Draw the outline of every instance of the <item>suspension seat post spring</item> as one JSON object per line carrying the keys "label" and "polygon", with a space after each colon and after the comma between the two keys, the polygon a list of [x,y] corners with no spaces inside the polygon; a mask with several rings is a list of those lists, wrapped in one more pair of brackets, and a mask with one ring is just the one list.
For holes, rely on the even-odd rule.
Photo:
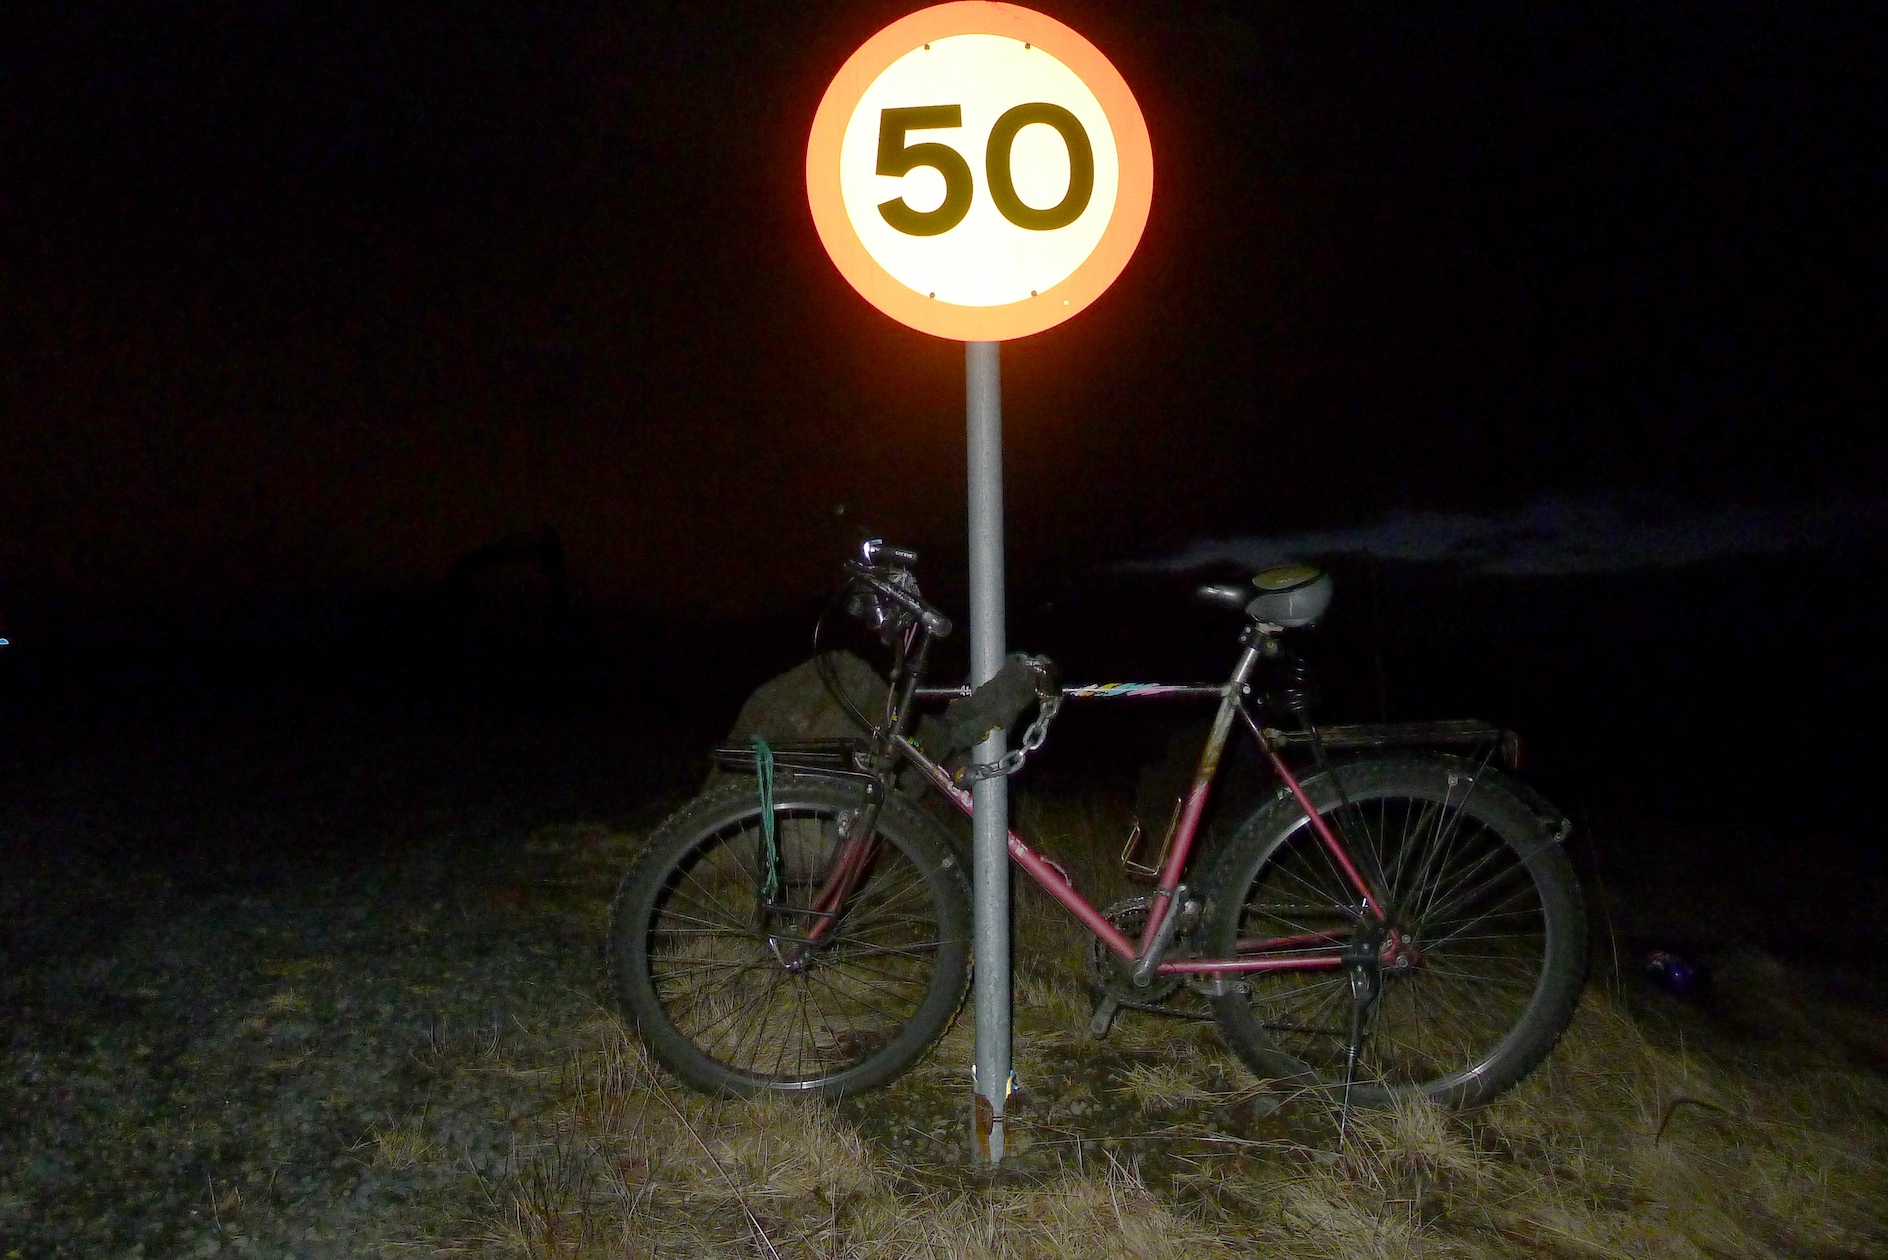
{"label": "suspension seat post spring", "polygon": [[1284,660],[1285,681],[1276,694],[1277,708],[1306,722],[1321,697],[1314,669],[1310,661],[1300,653],[1288,650]]}

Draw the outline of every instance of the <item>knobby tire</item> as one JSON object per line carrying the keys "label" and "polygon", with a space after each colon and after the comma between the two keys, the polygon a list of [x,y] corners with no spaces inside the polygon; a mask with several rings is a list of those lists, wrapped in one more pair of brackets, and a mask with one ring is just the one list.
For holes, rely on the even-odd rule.
{"label": "knobby tire", "polygon": [[620,1002],[655,1059],[684,1082],[711,1094],[741,1096],[787,1091],[833,1098],[881,1086],[912,1065],[943,1032],[965,996],[972,926],[967,874],[941,829],[895,794],[883,803],[877,815],[875,856],[827,937],[797,956],[792,951],[814,921],[809,909],[837,847],[841,826],[864,806],[862,787],[782,775],[773,786],[778,891],[771,907],[763,896],[765,852],[758,788],[753,781],[734,782],[700,797],[659,828],[624,877],[611,910],[610,969]]}
{"label": "knobby tire", "polygon": [[[1417,1091],[1451,1107],[1478,1106],[1519,1081],[1545,1058],[1571,1019],[1583,983],[1587,956],[1585,913],[1573,867],[1538,818],[1496,772],[1455,758],[1437,756],[1380,759],[1342,764],[1307,778],[1302,785],[1318,812],[1380,882],[1390,923],[1412,939],[1421,959],[1405,971],[1382,970],[1376,1001],[1366,1009],[1361,1058],[1354,1072],[1346,1064],[1353,991],[1344,970],[1251,973],[1242,988],[1214,999],[1216,1017],[1229,1044],[1257,1074],[1285,1085],[1345,1094],[1353,1105],[1379,1105]],[[1311,936],[1353,938],[1359,904],[1297,800],[1282,791],[1241,825],[1218,856],[1206,885],[1212,891],[1201,946],[1208,956],[1231,957],[1241,942]],[[1297,946],[1299,954],[1332,952],[1329,944]]]}

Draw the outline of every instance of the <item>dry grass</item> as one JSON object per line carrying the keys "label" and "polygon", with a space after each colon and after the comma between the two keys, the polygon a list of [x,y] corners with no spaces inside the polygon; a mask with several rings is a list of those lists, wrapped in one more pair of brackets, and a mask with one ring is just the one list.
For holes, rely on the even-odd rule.
{"label": "dry grass", "polygon": [[1109,1164],[1090,1173],[980,1187],[967,1193],[930,1183],[925,1169],[883,1154],[829,1109],[792,1101],[719,1102],[688,1095],[663,1078],[615,1018],[601,1013],[585,1029],[567,1068],[565,1104],[554,1131],[526,1157],[489,1230],[463,1249],[540,1257],[673,1256],[935,1257],[939,1260],[988,1256],[1088,1257],[1112,1248],[1147,1257],[1234,1254],[1232,1242],[1193,1212],[1161,1199],[1127,1167]]}
{"label": "dry grass", "polygon": [[369,1151],[374,1167],[397,1170],[427,1163],[439,1157],[441,1150],[426,1134],[423,1116],[392,1126],[375,1128],[356,1149]]}
{"label": "dry grass", "polygon": [[[956,1112],[966,1107],[969,1037],[961,1023],[930,1058],[886,1092],[837,1109],[784,1100],[738,1103],[701,1099],[664,1077],[614,1016],[600,1011],[575,1036],[554,1115],[492,1198],[491,1220],[455,1252],[544,1257],[1161,1257],[1377,1257],[1632,1256],[1638,1258],[1888,1256],[1888,1081],[1815,1043],[1790,1039],[1758,1047],[1676,1004],[1638,1008],[1621,993],[1590,992],[1555,1057],[1522,1086],[1478,1114],[1456,1117],[1418,1100],[1336,1124],[1330,1112],[1308,1101],[1278,1101],[1223,1051],[1203,1026],[1136,1015],[1099,1049],[1087,1041],[1080,936],[1026,895],[1019,903],[1017,1063],[1029,1092],[1016,1105],[1016,1161],[999,1179],[966,1168]],[[1113,824],[1093,807],[1024,802],[1023,815],[1091,888],[1112,844]],[[424,1137],[401,1130],[377,1136],[376,1158],[424,1157]]]}

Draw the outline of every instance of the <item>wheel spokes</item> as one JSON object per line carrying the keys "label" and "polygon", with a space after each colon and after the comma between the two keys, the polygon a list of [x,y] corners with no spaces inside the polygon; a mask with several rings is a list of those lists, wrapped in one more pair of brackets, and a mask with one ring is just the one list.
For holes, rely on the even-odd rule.
{"label": "wheel spokes", "polygon": [[[1407,972],[1386,966],[1368,1013],[1359,1074],[1394,1087],[1467,1072],[1488,1058],[1517,1024],[1542,978],[1546,948],[1544,907],[1521,854],[1456,801],[1385,798],[1352,802],[1332,814],[1333,831],[1370,857],[1382,875],[1391,924],[1407,936],[1414,963]],[[1354,894],[1308,824],[1290,835],[1258,873],[1240,920],[1240,937],[1276,938],[1355,927]],[[1254,1015],[1282,1049],[1328,1079],[1342,1077],[1352,1001],[1348,977],[1339,971],[1266,973],[1247,977]]]}
{"label": "wheel spokes", "polygon": [[925,875],[900,848],[884,842],[821,940],[798,951],[776,950],[771,939],[802,941],[801,933],[821,917],[811,909],[838,843],[833,817],[783,815],[776,819],[781,875],[777,902],[763,913],[758,825],[736,826],[705,839],[691,859],[686,857],[653,919],[648,946],[650,974],[669,1021],[699,1049],[735,1070],[782,1082],[817,1080],[848,1068],[896,1037],[923,1002],[943,946],[935,913],[926,914],[930,894]]}

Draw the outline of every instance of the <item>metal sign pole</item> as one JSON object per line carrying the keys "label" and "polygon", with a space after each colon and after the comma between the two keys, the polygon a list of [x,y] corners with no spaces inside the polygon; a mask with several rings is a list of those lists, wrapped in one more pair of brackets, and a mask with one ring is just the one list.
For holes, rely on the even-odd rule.
{"label": "metal sign pole", "polygon": [[[844,278],[877,310],[925,334],[966,344],[971,684],[979,687],[1001,672],[1005,651],[999,343],[1044,331],[1076,315],[1107,290],[1126,266],[1146,226],[1153,185],[1153,158],[1145,121],[1127,83],[1098,48],[1065,24],[1014,3],[952,1],[902,16],[858,47],[830,83],[815,116],[806,149],[807,200],[821,241]],[[972,1157],[993,1166],[1005,1157],[1005,1107],[1011,1079],[1011,977],[1007,784],[997,777],[973,784],[976,1092],[972,1120]],[[941,172],[948,196],[933,209],[918,210],[884,183],[888,172]],[[1018,200],[1014,186],[1025,172],[1032,188],[1063,179],[1063,199],[1049,210]],[[1019,129],[1051,119],[1067,159],[1016,141]],[[978,763],[998,761],[1007,749],[1000,732],[971,751]],[[853,216],[863,205],[877,205],[878,215]]]}
{"label": "metal sign pole", "polygon": [[[976,1080],[972,1122],[977,1163],[1001,1163],[1005,1147],[1004,1111],[1011,1068],[1011,960],[1007,780],[999,775],[973,784],[973,891],[975,968],[974,991]],[[971,685],[979,686],[1000,672],[1006,655],[999,341],[966,342]],[[1006,733],[999,731],[972,752],[976,763],[996,762],[1006,751]]]}

